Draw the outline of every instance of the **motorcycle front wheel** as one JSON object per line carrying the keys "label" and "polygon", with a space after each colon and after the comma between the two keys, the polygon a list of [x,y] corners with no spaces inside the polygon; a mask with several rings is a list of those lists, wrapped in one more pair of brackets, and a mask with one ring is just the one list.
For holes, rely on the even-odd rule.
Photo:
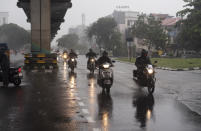
{"label": "motorcycle front wheel", "polygon": [[72,66],[71,71],[72,72],[74,72],[74,68]]}
{"label": "motorcycle front wheel", "polygon": [[110,91],[111,85],[105,85],[104,84],[103,88],[103,90],[104,88],[109,95]]}
{"label": "motorcycle front wheel", "polygon": [[151,95],[155,90],[155,84],[154,80],[151,80],[151,81],[148,86],[148,91]]}

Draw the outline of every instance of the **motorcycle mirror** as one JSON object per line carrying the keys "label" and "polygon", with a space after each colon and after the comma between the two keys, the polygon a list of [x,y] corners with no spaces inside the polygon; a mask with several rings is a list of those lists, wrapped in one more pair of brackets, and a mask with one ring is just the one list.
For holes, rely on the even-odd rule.
{"label": "motorcycle mirror", "polygon": [[155,64],[159,62],[158,61],[154,61]]}
{"label": "motorcycle mirror", "polygon": [[113,60],[112,59],[112,63],[115,63],[117,61]]}

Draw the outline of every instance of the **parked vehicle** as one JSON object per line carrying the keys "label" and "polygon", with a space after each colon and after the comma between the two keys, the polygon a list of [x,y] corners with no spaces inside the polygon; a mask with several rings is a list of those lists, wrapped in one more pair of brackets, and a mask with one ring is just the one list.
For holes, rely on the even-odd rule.
{"label": "parked vehicle", "polygon": [[[137,82],[141,85],[147,87],[148,87],[148,91],[149,93],[153,93],[155,89],[155,81],[156,83],[155,72],[154,67],[156,66],[149,64],[145,66],[143,71],[141,72],[137,71],[139,70],[134,70],[133,73],[133,77],[136,78],[137,78]],[[156,61],[155,63],[157,63]]]}
{"label": "parked vehicle", "polygon": [[[23,78],[22,69],[21,67],[15,68],[11,67],[9,70],[9,83],[13,83],[15,86],[19,86],[21,83],[21,79]],[[3,74],[1,68],[0,71],[0,82],[3,82]]]}

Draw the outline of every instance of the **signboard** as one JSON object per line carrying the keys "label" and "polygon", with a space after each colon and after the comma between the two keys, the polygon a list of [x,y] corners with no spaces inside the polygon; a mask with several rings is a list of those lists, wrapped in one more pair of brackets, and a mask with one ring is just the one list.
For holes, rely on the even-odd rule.
{"label": "signboard", "polygon": [[127,5],[120,5],[115,7],[118,9],[127,9],[131,8]]}

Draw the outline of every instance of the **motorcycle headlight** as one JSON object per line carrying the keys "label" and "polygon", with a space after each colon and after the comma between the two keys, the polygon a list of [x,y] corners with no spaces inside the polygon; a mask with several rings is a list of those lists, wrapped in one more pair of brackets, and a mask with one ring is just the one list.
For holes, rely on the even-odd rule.
{"label": "motorcycle headlight", "polygon": [[148,73],[151,74],[153,73],[153,69],[148,69]]}
{"label": "motorcycle headlight", "polygon": [[64,59],[67,59],[67,55],[65,53],[63,56]]}
{"label": "motorcycle headlight", "polygon": [[106,69],[110,67],[110,65],[108,64],[103,64],[103,67]]}
{"label": "motorcycle headlight", "polygon": [[74,58],[70,60],[72,60],[73,63],[75,60]]}
{"label": "motorcycle headlight", "polygon": [[96,60],[92,59],[91,58],[91,62],[94,62]]}

